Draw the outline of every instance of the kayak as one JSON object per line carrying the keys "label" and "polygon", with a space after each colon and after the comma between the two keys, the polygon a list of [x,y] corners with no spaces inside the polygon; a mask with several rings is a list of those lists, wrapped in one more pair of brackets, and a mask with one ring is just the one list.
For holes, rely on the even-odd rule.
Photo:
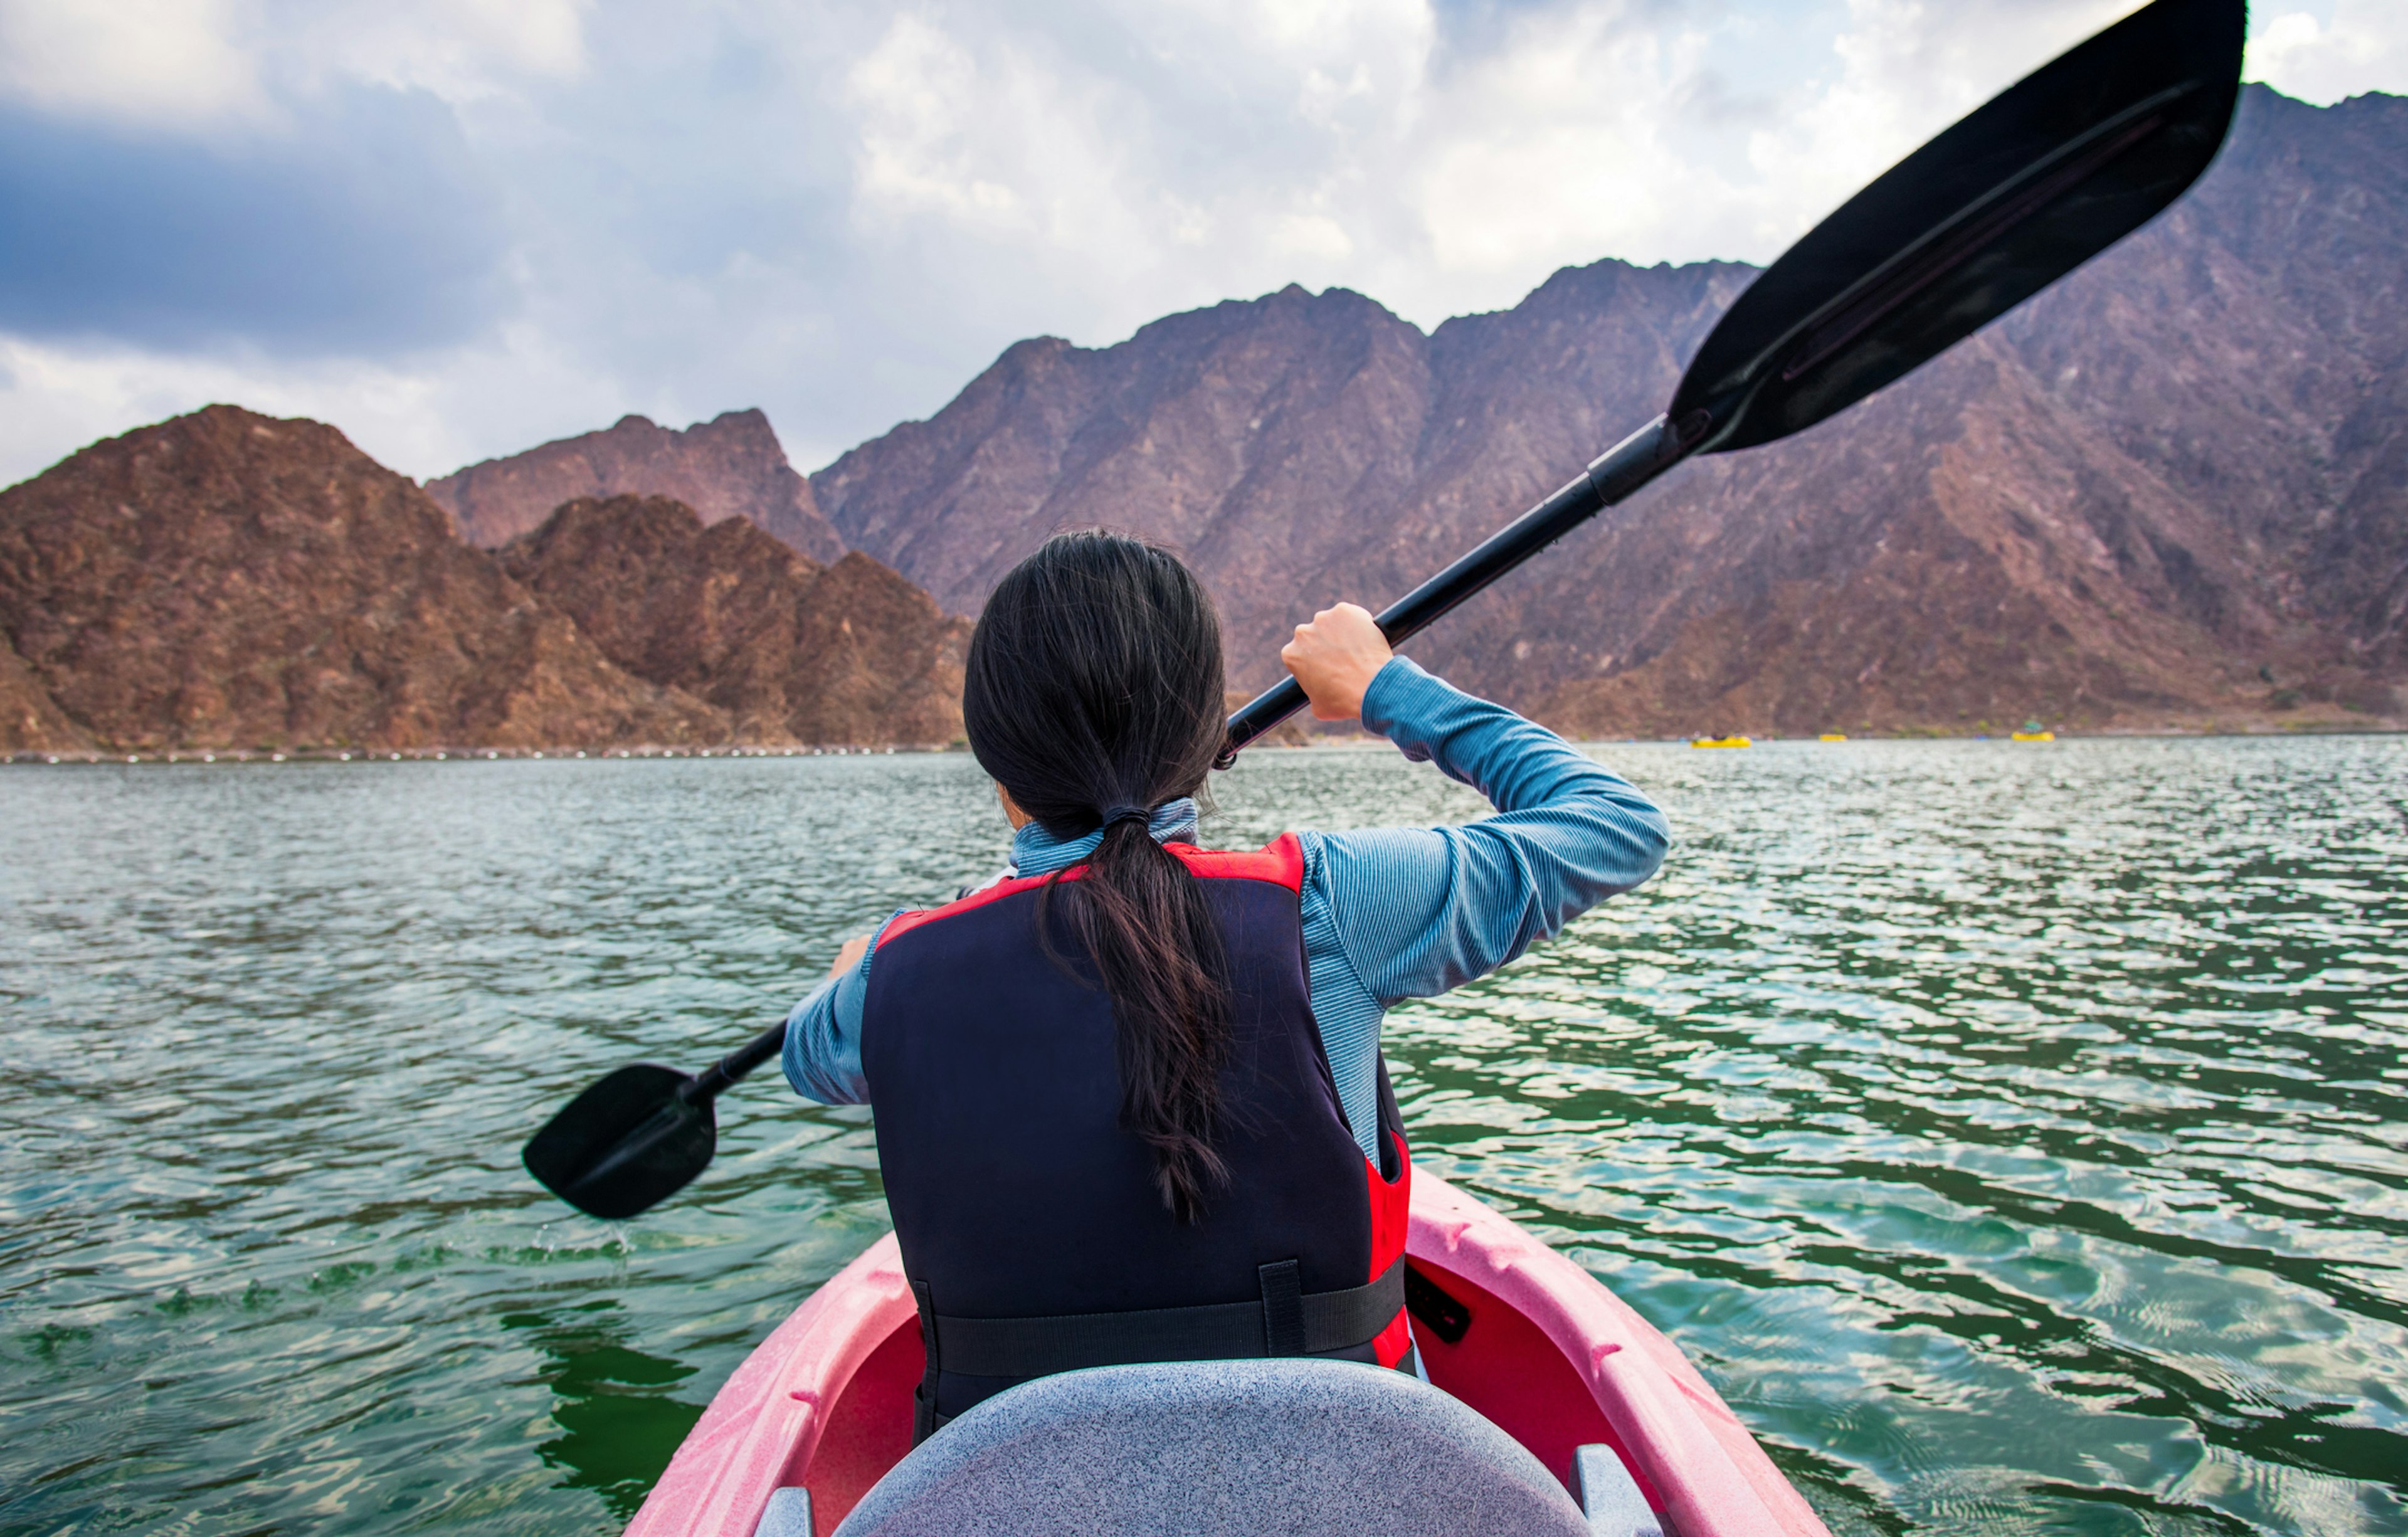
{"label": "kayak", "polygon": [[[1828,1530],[1679,1348],[1584,1271],[1495,1211],[1423,1169],[1414,1171],[1408,1246],[1408,1302],[1430,1388],[1391,1371],[1313,1359],[1101,1369],[1038,1380],[986,1401],[912,1450],[912,1393],[924,1366],[919,1324],[893,1234],[883,1236],[810,1298],[757,1347],[716,1394],[626,1530],[629,1537],[755,1537],[756,1533],[828,1535],[867,1499],[876,1507],[902,1484],[995,1474],[996,1458],[978,1460],[980,1426],[991,1418],[987,1444],[1075,1446],[1082,1378],[1105,1389],[1134,1377],[1161,1407],[1137,1435],[1225,1378],[1245,1402],[1276,1405],[1286,1387],[1326,1392],[1334,1382],[1374,1399],[1367,1416],[1394,1410],[1462,1440],[1491,1434],[1509,1455],[1555,1481],[1543,1494],[1581,1517],[1564,1490],[1581,1497],[1598,1531],[1610,1527],[1594,1514],[1616,1487],[1635,1515],[1610,1530],[1695,1537],[1828,1537]],[[1062,1415],[1060,1434],[1011,1441],[1000,1429],[1013,1416]],[[1081,1498],[1092,1502],[1111,1472],[1092,1459],[1078,1464]],[[1065,1530],[1064,1521],[1001,1522],[989,1508],[982,1530]],[[874,1522],[879,1532],[948,1529],[935,1520]],[[1506,1530],[1468,1515],[1463,1525],[1415,1523],[1411,1530]],[[1135,1529],[1104,1516],[1074,1527],[1096,1534]],[[1268,1489],[1250,1484],[1267,1501],[1313,1494]],[[1210,1432],[1227,1440],[1237,1415],[1222,1415]],[[1260,1530],[1301,1530],[1291,1518],[1267,1518]],[[1269,1451],[1297,1461],[1296,1442],[1286,1438]],[[1449,1473],[1467,1501],[1476,1480]],[[952,1467],[919,1472],[951,1453]]]}

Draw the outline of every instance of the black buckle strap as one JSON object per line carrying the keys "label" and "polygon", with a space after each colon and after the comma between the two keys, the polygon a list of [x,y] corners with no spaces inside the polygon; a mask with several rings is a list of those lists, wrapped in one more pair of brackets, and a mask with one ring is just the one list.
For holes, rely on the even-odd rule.
{"label": "black buckle strap", "polygon": [[937,1337],[938,1317],[934,1311],[930,1289],[926,1281],[912,1281],[910,1286],[921,1327],[924,1358],[924,1377],[914,1391],[913,1445],[924,1441],[941,1424],[936,1413],[937,1393],[941,1367]]}
{"label": "black buckle strap", "polygon": [[1404,1269],[1401,1257],[1377,1279],[1358,1287],[1308,1294],[1300,1292],[1297,1260],[1260,1267],[1262,1297],[1257,1300],[1191,1307],[1016,1318],[968,1318],[932,1315],[935,1349],[929,1355],[948,1372],[984,1377],[1031,1377],[1090,1367],[1140,1362],[1244,1358],[1278,1355],[1307,1355],[1355,1348],[1372,1341],[1404,1306]]}
{"label": "black buckle strap", "polygon": [[1266,1356],[1291,1357],[1306,1354],[1299,1261],[1292,1259],[1258,1267]]}

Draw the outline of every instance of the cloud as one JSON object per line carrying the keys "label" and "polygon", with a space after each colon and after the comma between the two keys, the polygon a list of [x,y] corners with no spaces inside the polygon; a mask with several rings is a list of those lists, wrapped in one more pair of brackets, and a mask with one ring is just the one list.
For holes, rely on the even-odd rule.
{"label": "cloud", "polygon": [[68,5],[29,0],[0,0],[0,96],[45,112],[99,117],[123,122],[187,126],[266,112],[255,61],[234,37],[236,23],[227,6],[209,0],[112,0],[107,5]]}
{"label": "cloud", "polygon": [[2334,0],[2329,19],[2320,22],[2310,10],[2268,8],[2262,20],[2255,17],[2248,61],[2250,77],[2303,100],[2325,106],[2370,91],[2408,92],[2408,8],[2395,0]]}
{"label": "cloud", "polygon": [[285,105],[291,122],[194,136],[150,126],[93,123],[0,107],[0,205],[9,211],[0,241],[0,329],[36,338],[84,337],[179,352],[237,343],[272,354],[385,354],[460,340],[497,318],[508,297],[500,268],[507,248],[496,197],[447,108],[429,94],[350,83],[316,98]]}
{"label": "cloud", "polygon": [[[1162,313],[1300,283],[1357,288],[1420,323],[1513,303],[1559,266],[1597,260],[1769,259],[1856,188],[1957,116],[2128,7],[2128,0],[125,0],[176,45],[122,52],[68,0],[0,0],[0,40],[34,37],[67,76],[0,60],[0,197],[39,196],[36,236],[0,224],[0,323],[20,364],[0,396],[0,477],[28,471],[93,432],[219,396],[326,416],[398,467],[427,475],[638,411],[678,424],[759,404],[806,467],[943,402],[1014,339],[1043,332],[1106,345]],[[2408,89],[2393,0],[2276,0],[2290,10],[2259,25],[2252,66],[2286,89]]]}
{"label": "cloud", "polygon": [[0,335],[0,462],[5,481],[36,473],[82,444],[212,402],[235,402],[272,415],[314,417],[338,425],[372,455],[394,467],[422,472],[455,467],[484,455],[483,424],[501,420],[516,437],[529,399],[541,400],[571,422],[606,425],[626,396],[621,382],[597,378],[576,358],[559,353],[536,328],[511,323],[483,344],[462,349],[437,366],[380,365],[350,358],[273,358],[240,349],[214,355],[162,353],[122,344],[39,342]]}

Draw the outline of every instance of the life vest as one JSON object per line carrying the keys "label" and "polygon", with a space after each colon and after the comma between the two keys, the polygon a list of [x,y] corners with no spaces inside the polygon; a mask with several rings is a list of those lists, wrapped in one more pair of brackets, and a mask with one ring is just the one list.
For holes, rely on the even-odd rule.
{"label": "life vest", "polygon": [[1047,913],[1052,955],[1038,930],[1046,876],[1004,881],[939,909],[898,915],[882,934],[869,970],[860,1038],[885,1190],[928,1352],[916,1434],[923,1436],[989,1395],[1031,1377],[1091,1365],[1308,1354],[1405,1366],[1410,1339],[1402,1301],[1411,1164],[1383,1062],[1378,1077],[1380,1165],[1365,1157],[1347,1125],[1309,999],[1300,918],[1301,849],[1292,833],[1252,854],[1165,845],[1198,879],[1226,942],[1233,1031],[1213,1144],[1230,1176],[1194,1225],[1178,1224],[1160,1199],[1151,1150],[1118,1120],[1122,1097],[1112,1011],[1056,899]]}

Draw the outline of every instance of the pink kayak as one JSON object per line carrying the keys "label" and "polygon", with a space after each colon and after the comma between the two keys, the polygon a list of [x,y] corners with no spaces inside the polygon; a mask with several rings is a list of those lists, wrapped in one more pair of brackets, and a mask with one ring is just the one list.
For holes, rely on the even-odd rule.
{"label": "pink kayak", "polygon": [[[1610,1448],[1642,1518],[1682,1537],[1828,1537],[1826,1528],[1717,1395],[1670,1341],[1575,1264],[1426,1170],[1414,1171],[1408,1250],[1416,1335],[1430,1383],[1483,1415],[1567,1487],[1578,1490],[1576,1465],[1594,1483],[1599,1448]],[[628,1537],[750,1537],[767,1530],[830,1532],[911,1449],[912,1393],[924,1367],[918,1322],[892,1234],[878,1241],[787,1318],[722,1386],[628,1528]],[[912,1458],[915,1465],[971,1421],[966,1415]],[[1349,1376],[1393,1379],[1395,1374],[1349,1366]]]}

